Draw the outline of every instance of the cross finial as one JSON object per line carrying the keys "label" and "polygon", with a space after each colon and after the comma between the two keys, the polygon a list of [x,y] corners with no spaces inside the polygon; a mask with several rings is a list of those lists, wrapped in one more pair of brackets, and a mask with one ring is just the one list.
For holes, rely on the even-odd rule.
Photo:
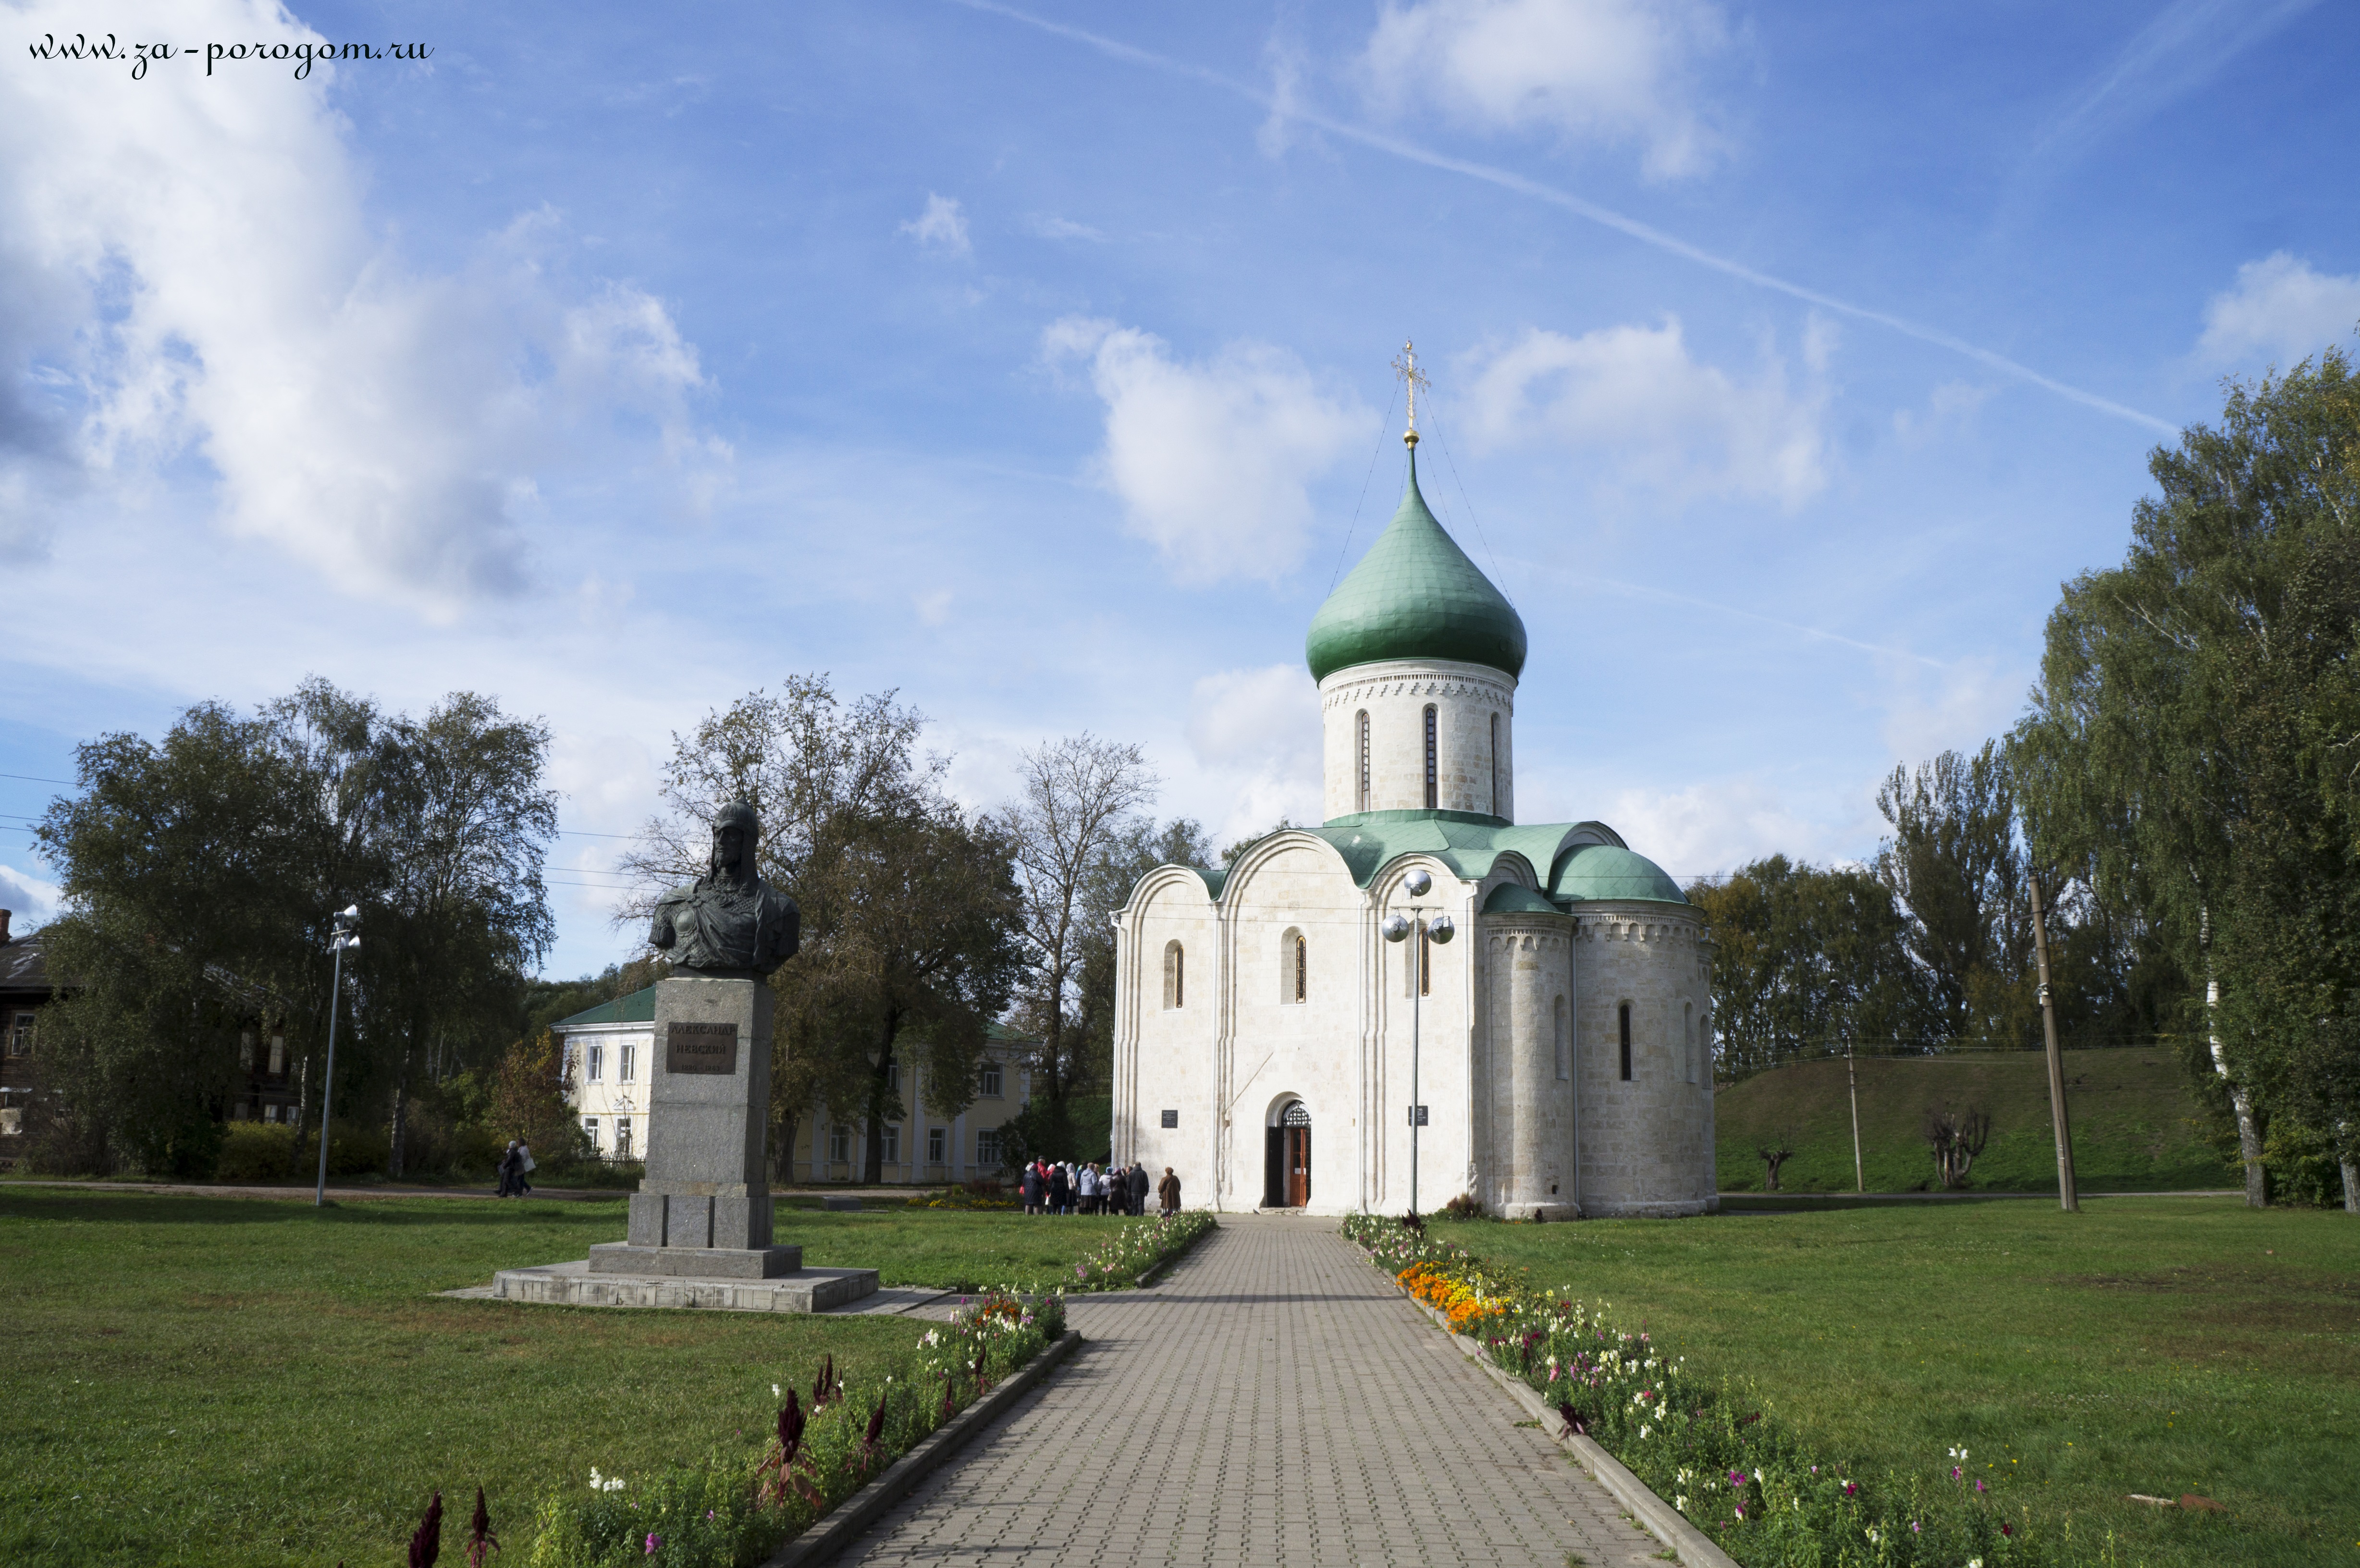
{"label": "cross finial", "polygon": [[1404,439],[1405,445],[1414,450],[1419,440],[1415,426],[1415,401],[1418,389],[1423,387],[1430,390],[1430,381],[1417,367],[1413,342],[1405,340],[1403,354],[1392,363],[1397,376],[1404,382],[1407,391],[1407,427]]}

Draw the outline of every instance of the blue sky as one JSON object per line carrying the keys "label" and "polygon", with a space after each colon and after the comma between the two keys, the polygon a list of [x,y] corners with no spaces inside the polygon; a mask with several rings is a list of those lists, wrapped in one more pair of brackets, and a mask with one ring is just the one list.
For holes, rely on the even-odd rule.
{"label": "blue sky", "polygon": [[[2060,581],[2119,559],[2151,445],[2218,408],[2220,378],[2294,363],[2360,324],[2359,110],[2347,88],[2360,15],[2328,4],[1765,5],[1677,0],[1426,0],[1426,4],[1161,7],[880,3],[694,8],[187,4],[0,6],[0,902],[40,919],[54,886],[24,833],[90,735],[161,730],[191,701],[263,702],[312,673],[407,708],[467,686],[550,722],[567,833],[552,862],[561,975],[629,954],[634,935],[610,924],[612,850],[648,813],[671,735],[738,693],[803,670],[918,705],[971,803],[1003,800],[1022,747],[1082,728],[1140,742],[1164,779],[1162,805],[1229,835],[1317,811],[1317,709],[1301,645],[1311,610],[1391,513],[1403,467],[1391,358],[1414,335],[1436,385],[1421,471],[1436,510],[1517,604],[1532,636],[1518,713],[1519,807],[1529,819],[1602,817],[1675,874],[1718,872],[1774,849],[1823,860],[1874,853],[1875,781],[1896,763],[1979,742],[2019,713]],[[148,64],[31,59],[27,45],[93,28],[179,46],[422,42],[432,57],[316,67],[187,54]]]}

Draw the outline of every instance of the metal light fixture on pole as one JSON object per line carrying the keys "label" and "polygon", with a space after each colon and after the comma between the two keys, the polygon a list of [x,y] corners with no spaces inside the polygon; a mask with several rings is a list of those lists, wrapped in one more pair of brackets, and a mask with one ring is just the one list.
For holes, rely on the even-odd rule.
{"label": "metal light fixture on pole", "polygon": [[337,1018],[341,997],[341,963],[344,952],[359,947],[359,912],[355,905],[333,916],[333,932],[330,945],[334,956],[330,1010],[330,1024],[320,1127],[320,1151],[314,1207],[324,1205],[324,1190],[330,1137],[333,1062]]}
{"label": "metal light fixture on pole", "polygon": [[[1410,952],[1413,1022],[1412,1093],[1408,1114],[1411,1139],[1410,1215],[1417,1214],[1419,1134],[1426,1122],[1426,1108],[1419,1099],[1420,1028],[1420,997],[1427,982],[1423,942]],[[1436,944],[1448,944],[1456,930],[1448,914],[1438,914],[1430,921],[1422,920],[1423,908],[1413,902],[1408,917],[1396,912],[1386,919],[1381,929],[1386,941],[1397,943],[1404,942],[1414,930],[1423,929],[1427,940]],[[1422,868],[1410,870],[1402,884],[1413,899],[1423,898],[1432,888],[1431,876]]]}

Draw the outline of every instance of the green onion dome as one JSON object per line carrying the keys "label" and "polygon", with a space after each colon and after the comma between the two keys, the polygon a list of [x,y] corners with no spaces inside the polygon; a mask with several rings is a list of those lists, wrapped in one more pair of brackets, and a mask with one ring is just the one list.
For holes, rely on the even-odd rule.
{"label": "green onion dome", "polygon": [[1306,643],[1307,662],[1316,681],[1349,666],[1393,659],[1440,659],[1479,664],[1519,676],[1527,652],[1526,632],[1518,614],[1432,516],[1417,485],[1414,447],[1403,499],[1390,526],[1312,617]]}

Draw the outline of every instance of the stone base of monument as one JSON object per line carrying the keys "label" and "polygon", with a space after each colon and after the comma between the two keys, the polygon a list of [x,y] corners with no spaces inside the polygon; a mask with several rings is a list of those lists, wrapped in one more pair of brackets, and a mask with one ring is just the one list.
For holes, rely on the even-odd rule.
{"label": "stone base of monument", "polygon": [[593,1245],[587,1269],[593,1275],[685,1276],[713,1279],[769,1279],[795,1274],[801,1268],[802,1249],[799,1246],[776,1245],[753,1248],[738,1248],[634,1245],[628,1243]]}
{"label": "stone base of monument", "polygon": [[[779,1276],[705,1277],[651,1272],[632,1274],[606,1271],[585,1260],[497,1272],[490,1294],[495,1298],[548,1304],[811,1313],[844,1306],[878,1292],[878,1272],[873,1269],[809,1268]],[[798,1254],[798,1247],[765,1249]],[[598,1251],[633,1250],[617,1247]]]}

